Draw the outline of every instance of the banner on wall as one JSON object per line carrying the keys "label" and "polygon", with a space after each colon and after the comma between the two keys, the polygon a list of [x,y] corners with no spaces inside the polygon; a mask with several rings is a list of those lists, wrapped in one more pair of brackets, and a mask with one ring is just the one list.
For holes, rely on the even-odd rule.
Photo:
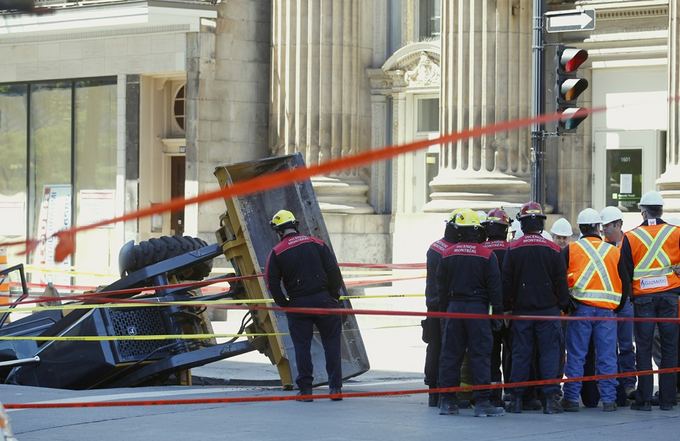
{"label": "banner on wall", "polygon": [[[71,228],[72,223],[71,186],[66,184],[62,185],[44,185],[43,194],[36,226],[36,237],[40,239],[51,236],[61,230]],[[32,260],[34,265],[70,268],[72,260],[70,256],[62,262],[56,263],[54,258],[56,245],[58,241],[56,237],[52,237],[40,243],[34,252]],[[43,277],[42,283],[52,282],[56,284],[70,284],[70,276],[47,273]]]}

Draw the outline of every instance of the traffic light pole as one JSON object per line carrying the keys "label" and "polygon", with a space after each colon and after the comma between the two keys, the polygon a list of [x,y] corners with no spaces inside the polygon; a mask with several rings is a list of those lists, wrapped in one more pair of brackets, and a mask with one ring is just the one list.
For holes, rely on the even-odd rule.
{"label": "traffic light pole", "polygon": [[[544,43],[543,24],[545,9],[545,0],[533,0],[533,21],[532,44],[532,103],[531,116],[536,117],[545,113]],[[544,187],[543,182],[545,146],[545,124],[534,123],[531,127],[531,196],[532,200],[538,202],[543,206],[545,201]]]}

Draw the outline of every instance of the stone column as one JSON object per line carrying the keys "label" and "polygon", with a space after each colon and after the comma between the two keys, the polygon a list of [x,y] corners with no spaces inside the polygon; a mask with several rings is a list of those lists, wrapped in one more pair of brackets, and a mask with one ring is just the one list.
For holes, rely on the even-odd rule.
{"label": "stone column", "polygon": [[[440,132],[445,134],[502,121],[529,116],[531,87],[531,24],[532,0],[451,0],[442,2],[442,46],[441,59],[442,85],[440,99]],[[430,183],[432,201],[426,205],[425,211],[446,211],[463,206],[480,209],[515,205],[526,201],[529,196],[529,174],[530,128],[523,129],[451,143],[440,147],[440,174]]]}
{"label": "stone column", "polygon": [[[280,155],[300,152],[309,166],[358,152],[370,145],[370,117],[371,107],[365,70],[371,64],[371,2],[356,0],[273,0],[272,23],[272,59],[270,123],[270,146],[273,154]],[[369,175],[367,169],[342,172],[337,175],[312,179],[323,212],[360,213],[372,213],[373,209],[367,202],[368,186],[364,181]]]}
{"label": "stone column", "polygon": [[680,43],[678,39],[680,35],[680,8],[677,0],[669,0],[668,54],[668,75],[669,83],[668,87],[669,95],[669,112],[666,161],[666,170],[657,181],[659,189],[665,200],[664,212],[680,212],[680,102],[678,98],[680,94]]}

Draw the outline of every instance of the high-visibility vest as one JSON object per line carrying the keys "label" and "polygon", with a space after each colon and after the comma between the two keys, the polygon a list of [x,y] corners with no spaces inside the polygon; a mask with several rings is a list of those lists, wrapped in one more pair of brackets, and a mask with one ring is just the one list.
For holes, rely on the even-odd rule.
{"label": "high-visibility vest", "polygon": [[667,224],[658,224],[656,225],[643,225],[625,233],[630,245],[634,268],[633,275],[633,295],[641,295],[666,291],[676,288],[680,288],[680,279],[671,266],[680,264],[680,228]]}
{"label": "high-visibility vest", "polygon": [[568,284],[571,290],[571,295],[580,302],[587,305],[612,310],[620,305],[622,294],[622,283],[618,271],[618,266],[620,255],[620,249],[594,237],[585,237],[569,244],[569,255]]}

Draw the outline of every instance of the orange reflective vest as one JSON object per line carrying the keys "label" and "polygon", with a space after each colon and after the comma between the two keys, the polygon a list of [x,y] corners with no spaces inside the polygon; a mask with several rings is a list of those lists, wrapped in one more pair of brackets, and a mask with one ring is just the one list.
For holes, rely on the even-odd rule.
{"label": "orange reflective vest", "polygon": [[625,233],[630,245],[634,269],[633,274],[633,295],[641,295],[666,291],[676,288],[680,288],[680,278],[674,271],[672,266],[680,264],[680,228],[667,224],[658,224],[656,225],[643,225]]}
{"label": "orange reflective vest", "polygon": [[622,296],[622,283],[618,271],[618,265],[620,257],[620,249],[595,237],[585,237],[569,244],[569,264],[567,277],[571,295],[580,302],[590,306],[613,310],[619,306]]}

